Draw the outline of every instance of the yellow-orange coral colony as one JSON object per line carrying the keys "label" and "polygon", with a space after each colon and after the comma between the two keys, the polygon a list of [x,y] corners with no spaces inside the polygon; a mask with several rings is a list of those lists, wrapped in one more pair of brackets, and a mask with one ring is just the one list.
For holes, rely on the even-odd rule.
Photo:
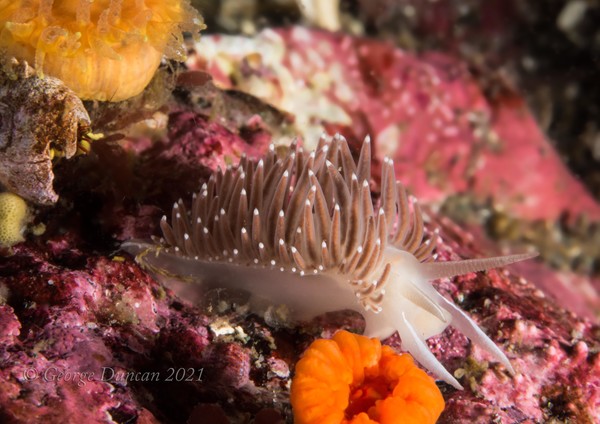
{"label": "yellow-orange coral colony", "polygon": [[291,399],[295,424],[366,424],[371,423],[391,424],[395,423],[412,424],[435,423],[444,408],[444,400],[433,379],[415,365],[410,354],[398,354],[390,347],[381,345],[380,341],[344,331],[338,331],[331,340],[319,339],[312,343],[297,364],[291,388]]}
{"label": "yellow-orange coral colony", "polygon": [[158,67],[163,56],[181,60],[185,58],[182,31],[196,33],[204,27],[200,16],[189,4],[189,0],[25,0],[0,0],[0,51],[4,54],[28,61],[38,72],[59,78],[81,98],[88,99],[119,101],[139,94],[148,84]]}

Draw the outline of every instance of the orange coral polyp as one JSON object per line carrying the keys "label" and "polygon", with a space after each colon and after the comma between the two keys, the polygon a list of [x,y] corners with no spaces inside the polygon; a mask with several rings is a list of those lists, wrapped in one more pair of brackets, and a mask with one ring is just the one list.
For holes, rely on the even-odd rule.
{"label": "orange coral polyp", "polygon": [[158,67],[163,56],[181,60],[185,59],[182,31],[196,33],[203,28],[201,17],[189,4],[189,0],[164,1],[160,0],[64,0],[60,1],[46,0],[0,0],[0,49],[10,56],[27,61],[36,68],[40,75],[45,74],[59,78],[81,98],[88,99],[120,101],[139,94],[148,84]]}
{"label": "orange coral polyp", "polygon": [[409,354],[398,354],[391,347],[381,345],[380,341],[340,330],[331,340],[318,340],[312,343],[297,364],[291,388],[291,401],[294,413],[294,422],[298,424],[391,424],[395,423],[414,424],[435,423],[444,408],[444,400],[433,379],[417,367]]}

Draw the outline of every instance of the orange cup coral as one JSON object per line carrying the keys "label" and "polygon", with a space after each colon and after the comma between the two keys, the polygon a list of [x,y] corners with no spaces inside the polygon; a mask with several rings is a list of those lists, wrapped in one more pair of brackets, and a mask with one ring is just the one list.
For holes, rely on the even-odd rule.
{"label": "orange cup coral", "polygon": [[435,423],[444,408],[444,400],[433,379],[417,367],[409,354],[398,354],[390,347],[381,345],[380,341],[344,331],[338,331],[331,340],[321,339],[314,341],[297,364],[291,388],[291,399],[295,424],[390,424],[394,423],[413,424]]}
{"label": "orange cup coral", "polygon": [[27,61],[34,66],[40,75],[45,74],[59,78],[81,98],[88,99],[120,101],[139,94],[148,84],[159,65],[163,55],[182,61],[185,56],[182,31],[196,33],[204,27],[200,16],[190,5],[188,0],[60,0],[0,0],[0,52]]}

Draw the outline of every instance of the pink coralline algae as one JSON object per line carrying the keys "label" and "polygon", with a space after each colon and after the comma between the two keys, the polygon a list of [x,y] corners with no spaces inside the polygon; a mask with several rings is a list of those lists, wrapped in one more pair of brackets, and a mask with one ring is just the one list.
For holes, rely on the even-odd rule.
{"label": "pink coralline algae", "polygon": [[[87,253],[74,253],[71,240],[48,240],[53,248],[46,250],[33,245],[17,245],[13,256],[0,265],[1,286],[7,303],[0,304],[0,416],[1,422],[22,423],[36,421],[64,423],[67,419],[88,422],[184,422],[201,400],[227,403],[227,399],[236,398],[241,405],[254,405],[254,412],[260,411],[261,397],[265,408],[274,391],[256,388],[249,373],[261,373],[252,364],[249,348],[211,336],[208,326],[210,318],[182,303],[145,274],[129,260],[93,256]],[[139,399],[157,398],[154,402]]]}
{"label": "pink coralline algae", "polygon": [[222,86],[245,90],[283,109],[296,114],[296,125],[307,141],[323,130],[340,131],[353,143],[370,134],[374,141],[376,164],[389,154],[395,159],[396,172],[421,200],[439,201],[452,194],[469,190],[481,198],[491,197],[517,216],[527,219],[555,219],[566,210],[575,215],[583,212],[593,218],[600,219],[600,208],[570,174],[544,136],[523,101],[512,93],[493,100],[488,99],[463,63],[441,53],[427,53],[417,56],[381,42],[297,28],[282,30],[266,30],[253,39],[221,36],[209,37],[188,60],[189,67],[208,70]]}

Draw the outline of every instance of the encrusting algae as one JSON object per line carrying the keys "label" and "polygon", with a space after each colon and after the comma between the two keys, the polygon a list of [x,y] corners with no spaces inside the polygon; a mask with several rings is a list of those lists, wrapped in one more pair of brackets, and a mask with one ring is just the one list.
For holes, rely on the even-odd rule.
{"label": "encrusting algae", "polygon": [[297,364],[291,388],[291,399],[295,424],[391,424],[395,423],[412,424],[424,424],[435,423],[445,406],[444,400],[433,379],[417,367],[409,354],[398,354],[389,346],[382,346],[378,339],[365,337],[344,331],[338,331],[331,340],[319,339],[311,344]]}
{"label": "encrusting algae", "polygon": [[40,76],[45,74],[59,78],[81,98],[107,101],[120,101],[137,95],[146,87],[158,67],[163,56],[178,60],[185,59],[182,31],[187,31],[196,34],[204,27],[202,18],[187,0],[164,1],[160,0],[59,0],[0,0],[0,50],[4,54],[28,61],[37,71]]}

